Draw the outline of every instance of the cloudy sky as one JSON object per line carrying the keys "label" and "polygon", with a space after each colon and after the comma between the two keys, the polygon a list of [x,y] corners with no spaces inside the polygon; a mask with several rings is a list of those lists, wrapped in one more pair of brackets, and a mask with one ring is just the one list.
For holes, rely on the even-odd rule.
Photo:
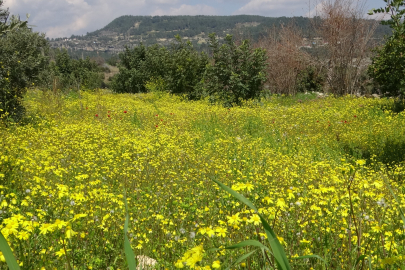
{"label": "cloudy sky", "polygon": [[[191,0],[4,0],[4,6],[9,7],[11,14],[19,14],[23,19],[28,12],[31,15],[29,21],[36,31],[45,32],[48,37],[68,37],[73,34],[78,35],[94,31],[103,27],[117,17],[124,15],[226,15],[248,14],[267,16],[271,17],[288,16],[306,16],[311,8],[313,11],[317,0],[207,0],[203,1]],[[368,0],[366,6],[366,10],[374,7],[377,8],[384,5],[383,0]]]}

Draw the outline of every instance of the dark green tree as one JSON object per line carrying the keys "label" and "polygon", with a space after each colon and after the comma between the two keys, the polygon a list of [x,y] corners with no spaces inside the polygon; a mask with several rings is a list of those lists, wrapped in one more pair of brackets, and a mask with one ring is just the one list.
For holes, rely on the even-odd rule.
{"label": "dark green tree", "polygon": [[221,102],[224,106],[229,107],[235,105],[240,105],[244,100],[255,99],[261,95],[266,77],[265,71],[266,65],[266,54],[265,50],[260,48],[256,49],[252,49],[249,40],[244,40],[240,46],[236,45],[232,35],[227,35],[224,43],[221,47],[214,33],[209,35],[213,58],[212,64],[207,67],[203,80],[199,85],[199,91],[200,95],[209,97],[212,102]]}
{"label": "dark green tree", "polygon": [[176,42],[168,49],[159,45],[155,45],[147,47],[142,44],[132,49],[127,48],[124,53],[120,53],[120,73],[114,77],[112,85],[113,90],[118,93],[139,93],[148,91],[146,85],[157,81],[164,84],[164,90],[174,94],[184,94],[190,98],[194,98],[195,86],[201,79],[208,61],[208,57],[203,53],[199,53],[195,50],[190,42],[185,42],[181,40],[180,36],[176,36]]}
{"label": "dark green tree", "polygon": [[20,24],[19,27],[10,28],[4,34],[0,36],[0,118],[11,120],[18,121],[23,117],[25,111],[22,103],[22,99],[28,87],[41,82],[41,73],[48,68],[49,62],[48,56],[49,47],[44,34],[35,33],[30,29]]}
{"label": "dark green tree", "polygon": [[387,93],[391,95],[405,95],[405,24],[404,20],[405,10],[404,8],[405,4],[403,0],[384,0],[386,3],[386,7],[372,10],[369,13],[370,15],[376,13],[386,13],[391,14],[391,18],[389,20],[380,22],[383,24],[390,26],[393,31],[392,35],[386,38],[386,43],[375,50],[376,56],[372,58],[372,63],[369,67],[369,74],[383,93]]}
{"label": "dark green tree", "polygon": [[170,92],[176,94],[185,94],[191,99],[197,98],[195,91],[195,87],[201,80],[208,62],[208,56],[204,53],[200,53],[196,51],[190,41],[184,42],[178,34],[176,38],[177,43],[173,43],[166,61],[166,69],[164,79]]}
{"label": "dark green tree", "polygon": [[66,49],[62,50],[57,50],[55,57],[55,62],[51,64],[53,76],[54,78],[58,78],[59,86],[64,89],[71,88],[79,90],[82,89],[93,89],[100,88],[102,84],[102,72],[100,67],[93,61],[88,57],[85,59],[71,59]]}

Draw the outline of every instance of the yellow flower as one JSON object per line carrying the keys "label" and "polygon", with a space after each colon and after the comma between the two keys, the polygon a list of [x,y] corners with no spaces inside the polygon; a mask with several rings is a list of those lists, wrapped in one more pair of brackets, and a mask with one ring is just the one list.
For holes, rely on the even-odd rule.
{"label": "yellow flower", "polygon": [[279,198],[277,201],[276,205],[281,208],[283,209],[284,208],[287,206],[284,199],[283,198]]}
{"label": "yellow flower", "polygon": [[54,254],[60,257],[66,254],[64,249],[63,248],[61,249]]}
{"label": "yellow flower", "polygon": [[231,216],[227,216],[228,222],[231,225],[237,225],[243,220],[239,217],[239,213],[236,214]]}
{"label": "yellow flower", "polygon": [[[185,253],[181,260],[181,262],[186,264],[188,267],[193,268],[195,267],[195,264],[201,261],[205,252],[203,248],[203,247],[202,243],[201,245],[195,247]],[[179,267],[177,268],[181,268],[183,267]]]}
{"label": "yellow flower", "polygon": [[60,229],[66,226],[68,223],[62,220],[56,219],[55,223],[53,224]]}
{"label": "yellow flower", "polygon": [[307,240],[304,238],[299,242],[303,244],[307,244],[311,243],[311,242]]}
{"label": "yellow flower", "polygon": [[17,229],[19,225],[17,221],[13,220],[8,220],[4,222],[6,223],[6,225],[1,231],[4,236],[7,237],[9,235],[16,234],[18,232]]}
{"label": "yellow flower", "polygon": [[4,206],[4,208],[8,206],[8,204],[6,200],[4,199],[3,199],[0,204],[0,207],[3,208]]}
{"label": "yellow flower", "polygon": [[25,240],[29,239],[30,235],[29,233],[25,231],[20,231],[17,237],[17,238],[21,240]]}
{"label": "yellow flower", "polygon": [[69,239],[75,235],[78,233],[74,231],[72,231],[74,230],[68,227],[66,231],[66,238]]}
{"label": "yellow flower", "polygon": [[220,261],[214,261],[212,265],[212,268],[220,268],[221,266]]}
{"label": "yellow flower", "polygon": [[246,189],[250,192],[250,191],[254,189],[254,188],[253,184],[252,184],[248,182],[248,183],[245,184]]}
{"label": "yellow flower", "polygon": [[249,220],[249,221],[247,222],[252,223],[255,225],[256,225],[256,226],[261,224],[261,220],[259,216],[260,215],[254,214]]}
{"label": "yellow flower", "polygon": [[52,224],[42,224],[42,225],[40,229],[40,234],[46,235],[48,232],[52,232],[54,229],[54,225]]}
{"label": "yellow flower", "polygon": [[219,236],[225,237],[227,232],[227,228],[217,227],[215,231],[216,231],[218,237]]}
{"label": "yellow flower", "polygon": [[179,260],[175,263],[175,267],[178,268],[184,268],[184,265],[182,261],[180,260]]}

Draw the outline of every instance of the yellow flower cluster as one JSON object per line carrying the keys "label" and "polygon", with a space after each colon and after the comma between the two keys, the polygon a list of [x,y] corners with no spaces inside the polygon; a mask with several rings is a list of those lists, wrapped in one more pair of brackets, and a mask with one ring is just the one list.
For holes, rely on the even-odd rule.
{"label": "yellow flower cluster", "polygon": [[[0,230],[10,244],[19,262],[29,269],[64,269],[68,263],[74,269],[126,269],[123,248],[123,229],[125,218],[124,191],[129,211],[128,237],[136,255],[144,255],[157,260],[161,269],[185,268],[206,269],[225,267],[252,249],[212,250],[251,238],[266,242],[266,235],[260,225],[260,214],[270,223],[286,251],[288,258],[317,253],[326,260],[328,269],[352,269],[360,255],[368,255],[373,265],[391,265],[398,268],[403,264],[404,228],[399,209],[405,206],[404,191],[401,184],[404,179],[405,113],[391,110],[394,100],[344,97],[316,99],[299,103],[292,98],[277,97],[231,109],[210,105],[204,101],[194,102],[163,94],[116,95],[101,91],[60,96],[40,91],[29,91],[25,101],[29,124],[0,127]],[[255,213],[218,188],[212,179],[217,179],[246,197],[256,205],[259,213]],[[234,268],[262,269],[269,262],[258,252]],[[324,262],[309,260],[290,260],[293,269],[321,269]],[[395,201],[388,187],[388,182],[400,202]],[[0,261],[0,270],[7,267]]]}

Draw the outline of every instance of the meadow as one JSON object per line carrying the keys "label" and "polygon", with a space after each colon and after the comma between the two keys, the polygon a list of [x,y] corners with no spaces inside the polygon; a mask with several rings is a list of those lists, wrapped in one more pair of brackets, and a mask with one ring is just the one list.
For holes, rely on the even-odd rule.
{"label": "meadow", "polygon": [[[405,269],[404,226],[399,210],[404,207],[405,113],[394,99],[378,99],[350,97],[332,97],[318,98],[312,94],[295,97],[272,96],[259,102],[247,102],[240,107],[228,108],[208,104],[204,101],[193,102],[165,94],[113,94],[101,91],[76,93],[65,95],[31,89],[24,100],[28,115],[23,123],[0,127],[0,228],[10,245],[22,269],[127,269],[123,246],[123,232],[125,217],[124,193],[127,201],[129,218],[128,235],[135,255],[145,255],[158,261],[157,269],[226,269],[242,255],[251,251],[250,247],[232,250],[209,250],[231,245],[247,239],[265,240],[265,235],[257,215],[218,187],[212,180],[217,180],[237,191],[253,202],[272,227],[284,249],[293,269]],[[235,265],[231,269],[275,269],[275,260],[265,261],[261,253],[256,253],[244,261]],[[312,258],[297,261],[293,258],[312,254],[320,256],[323,260]],[[0,269],[6,269],[4,257],[0,255]]]}

